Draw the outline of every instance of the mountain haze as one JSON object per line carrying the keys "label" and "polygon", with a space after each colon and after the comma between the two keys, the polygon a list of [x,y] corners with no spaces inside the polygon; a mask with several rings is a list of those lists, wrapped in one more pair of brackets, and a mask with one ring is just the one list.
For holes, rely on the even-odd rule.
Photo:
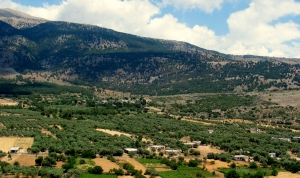
{"label": "mountain haze", "polygon": [[49,21],[29,16],[20,12],[6,9],[0,9],[0,66],[4,69],[12,69],[24,74],[40,73],[47,72],[46,79],[57,78],[77,84],[95,85],[99,87],[142,94],[150,94],[154,95],[205,92],[260,91],[272,89],[298,89],[300,80],[298,59],[285,59],[254,56],[234,56],[208,50],[183,42],[155,39],[136,36],[96,26],[65,22]]}

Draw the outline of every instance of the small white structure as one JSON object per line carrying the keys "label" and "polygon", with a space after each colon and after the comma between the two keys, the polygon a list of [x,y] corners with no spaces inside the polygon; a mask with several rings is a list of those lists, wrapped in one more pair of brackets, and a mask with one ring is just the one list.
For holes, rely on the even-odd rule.
{"label": "small white structure", "polygon": [[19,147],[14,146],[10,149],[10,153],[18,153],[19,149]]}
{"label": "small white structure", "polygon": [[258,128],[250,128],[251,131],[259,133],[257,132],[261,132],[262,131]]}
{"label": "small white structure", "polygon": [[276,153],[269,153],[269,155],[271,158],[275,158],[276,157]]}
{"label": "small white structure", "polygon": [[161,150],[161,151],[165,150],[165,146],[163,145],[151,145],[153,146],[149,146],[148,149],[151,150],[155,150],[156,151]]}
{"label": "small white structure", "polygon": [[215,130],[207,130],[206,133],[212,134],[214,131]]}
{"label": "small white structure", "polygon": [[197,145],[201,145],[201,141],[193,141],[191,142],[185,142],[184,145],[192,146]]}
{"label": "small white structure", "polygon": [[236,155],[232,156],[232,159],[236,161],[243,161],[250,162],[251,160],[252,159],[248,156],[244,155]]}
{"label": "small white structure", "polygon": [[294,142],[295,141],[299,141],[300,139],[300,137],[293,137]]}
{"label": "small white structure", "polygon": [[291,142],[291,138],[281,138],[273,137],[270,139],[275,140],[284,141]]}
{"label": "small white structure", "polygon": [[134,153],[137,153],[138,150],[135,148],[124,148],[124,152],[127,153],[132,153],[130,152]]}

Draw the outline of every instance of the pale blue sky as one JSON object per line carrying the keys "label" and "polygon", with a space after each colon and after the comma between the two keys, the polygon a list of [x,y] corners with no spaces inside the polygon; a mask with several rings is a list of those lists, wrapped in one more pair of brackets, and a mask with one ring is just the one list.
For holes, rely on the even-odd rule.
{"label": "pale blue sky", "polygon": [[0,0],[0,8],[10,8],[24,12],[34,16],[38,16],[51,20],[58,20],[97,25],[103,27],[109,28],[119,31],[149,37],[174,40],[185,41],[204,48],[232,54],[247,54],[271,56],[286,57],[300,57],[300,0],[195,0],[86,0]]}

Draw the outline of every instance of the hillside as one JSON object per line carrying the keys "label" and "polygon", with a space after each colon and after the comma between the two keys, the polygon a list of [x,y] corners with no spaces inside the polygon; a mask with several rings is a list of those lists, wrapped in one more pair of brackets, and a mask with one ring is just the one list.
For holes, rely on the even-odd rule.
{"label": "hillside", "polygon": [[[257,91],[280,89],[298,89],[300,80],[299,69],[297,62],[287,62],[283,60],[268,60],[268,58],[255,56],[255,60],[244,60],[247,56],[236,57],[208,50],[183,42],[147,38],[118,32],[96,26],[64,22],[46,21],[9,10],[2,10],[0,12],[0,67],[5,71],[15,70],[16,72],[29,75],[33,80],[37,74],[47,80],[57,79],[76,84],[93,85],[105,89],[110,89],[139,94],[163,95],[189,93],[210,92]],[[13,18],[18,19],[19,23],[8,20]]]}

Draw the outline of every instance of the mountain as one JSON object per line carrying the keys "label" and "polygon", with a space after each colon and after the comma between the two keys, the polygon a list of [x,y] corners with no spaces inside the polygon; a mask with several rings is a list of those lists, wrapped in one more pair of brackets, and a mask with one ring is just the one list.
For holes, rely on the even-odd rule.
{"label": "mountain", "polygon": [[47,20],[45,19],[40,18],[31,16],[22,12],[14,10],[8,8],[2,9],[0,7],[0,20],[9,24],[14,27],[19,29],[24,28],[28,28],[33,27],[39,24],[47,22]]}
{"label": "mountain", "polygon": [[[285,59],[252,56],[250,61],[248,56],[238,56],[228,55],[205,49],[183,42],[147,38],[119,32],[96,26],[65,22],[49,21],[32,17],[12,10],[2,9],[0,13],[2,17],[0,23],[0,67],[13,69],[20,73],[33,75],[38,73],[49,80],[58,79],[77,84],[82,84],[96,86],[106,89],[111,89],[136,93],[156,95],[205,92],[260,91],[274,89],[298,89],[300,84],[299,64],[289,62],[281,62]],[[13,18],[18,19],[20,23],[9,21]]]}

